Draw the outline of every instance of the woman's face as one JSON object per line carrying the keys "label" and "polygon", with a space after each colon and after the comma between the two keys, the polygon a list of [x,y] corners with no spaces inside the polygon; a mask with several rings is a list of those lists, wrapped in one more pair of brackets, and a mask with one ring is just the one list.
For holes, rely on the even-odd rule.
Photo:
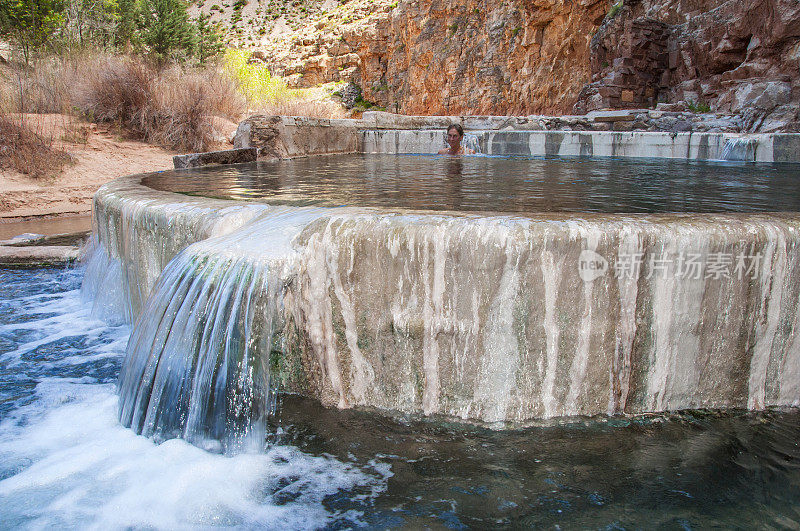
{"label": "woman's face", "polygon": [[456,148],[460,145],[462,137],[455,128],[452,128],[447,131],[447,142],[451,148]]}

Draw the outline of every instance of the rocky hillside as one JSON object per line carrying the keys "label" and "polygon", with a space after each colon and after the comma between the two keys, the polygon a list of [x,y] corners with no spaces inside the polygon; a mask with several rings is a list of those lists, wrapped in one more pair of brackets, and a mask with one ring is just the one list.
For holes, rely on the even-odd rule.
{"label": "rocky hillside", "polygon": [[305,26],[283,34],[259,47],[266,61],[275,73],[286,76],[293,86],[307,86],[330,81],[354,81],[363,92],[363,98],[389,110],[412,114],[499,114],[560,113],[570,110],[582,86],[589,81],[589,47],[591,35],[603,20],[609,9],[609,0],[510,2],[492,2],[485,0],[455,0],[385,1],[351,0],[333,9],[309,18]]}
{"label": "rocky hillside", "polygon": [[391,111],[412,114],[562,114],[604,108],[653,107],[660,102],[698,111],[710,110],[740,115],[742,131],[797,130],[800,101],[800,4],[795,0],[619,0],[524,0],[355,0],[291,3],[277,0],[236,0],[243,14],[252,9],[257,22],[242,18],[241,25],[250,29],[241,35],[274,73],[285,76],[293,86],[310,86],[329,81],[349,81],[359,88],[363,99]]}
{"label": "rocky hillside", "polygon": [[738,115],[742,130],[766,132],[781,130],[800,131],[798,108],[800,104],[800,3],[796,0],[627,0],[604,23],[592,40],[591,47],[592,83],[583,89],[575,109],[579,112],[602,108],[631,108],[652,106],[659,101],[682,102],[697,110],[707,109]]}
{"label": "rocky hillside", "polygon": [[209,16],[211,23],[217,25],[228,44],[240,48],[259,49],[303,29],[317,20],[333,12],[346,11],[338,9],[347,3],[339,0],[191,0],[190,13],[194,18],[201,13]]}

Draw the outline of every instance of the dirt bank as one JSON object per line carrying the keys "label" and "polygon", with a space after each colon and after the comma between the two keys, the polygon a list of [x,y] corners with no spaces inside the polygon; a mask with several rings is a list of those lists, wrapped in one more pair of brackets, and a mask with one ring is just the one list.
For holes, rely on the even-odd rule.
{"label": "dirt bank", "polygon": [[87,123],[70,116],[52,115],[25,115],[24,119],[29,121],[35,130],[52,141],[54,146],[70,154],[73,161],[51,177],[35,179],[23,174],[7,170],[0,170],[0,223],[36,217],[61,217],[90,213],[92,195],[102,184],[124,175],[168,169],[172,168],[172,157],[175,153],[141,142],[126,140],[103,126]]}

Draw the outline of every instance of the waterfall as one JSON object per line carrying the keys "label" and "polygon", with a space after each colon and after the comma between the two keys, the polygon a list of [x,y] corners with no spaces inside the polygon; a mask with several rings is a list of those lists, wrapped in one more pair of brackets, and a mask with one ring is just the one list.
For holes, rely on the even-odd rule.
{"label": "waterfall", "polygon": [[758,146],[758,140],[751,138],[726,138],[722,151],[721,160],[734,161],[755,161],[756,155],[756,150]]}
{"label": "waterfall", "polygon": [[251,438],[263,440],[264,422],[275,409],[275,387],[270,368],[273,339],[282,326],[280,311],[282,295],[286,283],[290,282],[293,265],[290,243],[293,236],[318,213],[312,209],[288,210],[277,208],[238,231],[189,246],[169,263],[161,275],[136,322],[127,350],[119,381],[121,422],[136,432],[159,439],[181,437],[201,447],[228,452],[239,450]]}
{"label": "waterfall", "polygon": [[477,135],[469,132],[465,132],[462,142],[462,147],[466,149],[471,149],[477,154],[481,152],[480,148],[479,139]]}

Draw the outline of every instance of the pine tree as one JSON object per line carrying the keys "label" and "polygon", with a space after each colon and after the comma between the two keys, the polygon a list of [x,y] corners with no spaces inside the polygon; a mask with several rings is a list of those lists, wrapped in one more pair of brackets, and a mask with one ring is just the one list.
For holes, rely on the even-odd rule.
{"label": "pine tree", "polygon": [[136,0],[118,0],[118,10],[117,23],[114,34],[114,40],[116,45],[126,51],[135,44],[136,37],[138,6]]}
{"label": "pine tree", "polygon": [[209,22],[211,15],[201,13],[196,22],[197,32],[197,46],[196,51],[198,59],[201,64],[205,64],[208,59],[218,56],[224,51],[224,45],[221,40],[218,32],[216,26]]}
{"label": "pine tree", "polygon": [[140,12],[140,18],[142,42],[157,59],[162,61],[172,57],[193,55],[197,39],[195,26],[191,22],[188,15],[186,4],[181,0],[143,0]]}

